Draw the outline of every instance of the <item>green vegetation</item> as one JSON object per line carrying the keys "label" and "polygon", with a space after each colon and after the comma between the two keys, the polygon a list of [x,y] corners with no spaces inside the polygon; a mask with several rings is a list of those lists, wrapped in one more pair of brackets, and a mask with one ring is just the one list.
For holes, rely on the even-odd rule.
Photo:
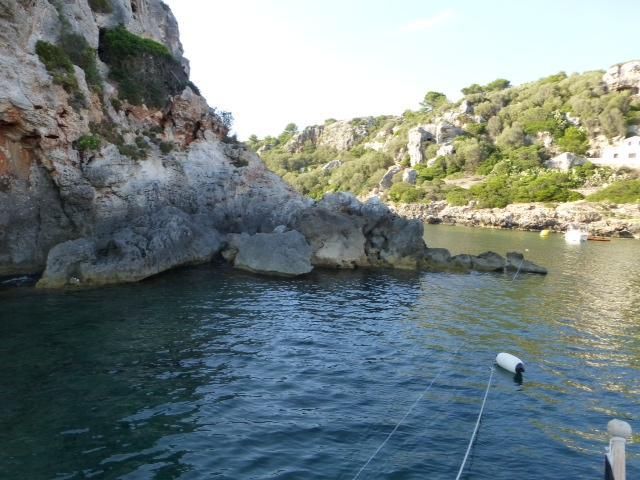
{"label": "green vegetation", "polygon": [[447,97],[442,93],[433,91],[428,91],[423,100],[420,104],[423,110],[429,112],[441,107],[447,103],[448,103]]}
{"label": "green vegetation", "polygon": [[484,93],[496,91],[503,90],[510,87],[510,82],[505,79],[497,79],[484,86],[477,84],[473,84],[468,87],[462,89],[462,93],[466,95]]}
{"label": "green vegetation", "polygon": [[74,144],[75,149],[81,152],[88,151],[94,151],[99,149],[101,145],[101,139],[99,136],[91,134],[87,134],[80,137]]}
{"label": "green vegetation", "polygon": [[575,127],[570,127],[565,130],[564,135],[557,140],[558,145],[563,151],[570,152],[580,155],[584,155],[590,147],[586,133],[582,130]]}
{"label": "green vegetation", "polygon": [[100,140],[104,140],[109,143],[116,145],[120,154],[128,157],[134,160],[141,160],[147,157],[148,152],[151,147],[142,136],[136,137],[135,144],[126,144],[123,136],[118,129],[116,124],[108,120],[99,123],[91,122],[90,127],[91,135],[88,137],[94,137]]}
{"label": "green vegetation", "polygon": [[87,41],[82,35],[69,31],[68,28],[63,28],[60,37],[59,44],[60,48],[64,51],[72,63],[83,69],[85,73],[85,78],[88,86],[98,92],[102,92],[102,79],[97,68],[96,57],[96,50],[90,47]]}
{"label": "green vegetation", "polygon": [[71,96],[70,104],[77,109],[86,106],[86,99],[80,90],[73,66],[74,64],[84,70],[86,83],[94,91],[101,92],[103,87],[102,80],[97,67],[96,56],[96,50],[91,48],[85,38],[74,31],[62,11],[62,4],[57,2],[55,4],[60,23],[59,41],[57,45],[42,41],[38,41],[36,45],[36,52],[53,78],[54,83],[61,85]]}
{"label": "green vegetation", "polygon": [[71,60],[62,48],[47,42],[42,41],[38,41],[36,45],[36,52],[42,62],[53,78],[54,83],[60,85],[69,93],[73,93],[78,90],[78,85],[77,81]]}
{"label": "green vegetation", "polygon": [[111,99],[111,104],[113,108],[117,111],[120,111],[122,106],[122,103],[120,99],[114,97],[114,98]]}
{"label": "green vegetation", "polygon": [[596,193],[589,196],[587,200],[594,201],[608,201],[614,203],[640,203],[640,179],[634,179],[615,182],[606,188]]}
{"label": "green vegetation", "polygon": [[92,10],[97,13],[113,13],[113,8],[111,4],[110,0],[89,0],[89,5]]}
{"label": "green vegetation", "polygon": [[165,106],[170,96],[174,95],[182,91],[189,83],[188,78],[181,65],[173,56],[167,47],[155,41],[137,36],[126,30],[122,25],[114,29],[101,31],[99,53],[102,60],[110,66],[110,77],[119,84],[119,98],[135,105],[145,104],[150,107],[161,108]]}
{"label": "green vegetation", "polygon": [[[546,161],[564,151],[586,156],[592,140],[602,135],[611,140],[627,133],[628,126],[640,126],[640,101],[628,90],[610,91],[603,87],[601,71],[570,75],[563,72],[515,87],[503,78],[484,85],[474,84],[462,90],[468,113],[460,113],[460,103],[451,104],[441,92],[429,91],[425,95],[417,111],[407,110],[399,117],[382,116],[371,119],[354,119],[349,123],[365,129],[368,134],[347,151],[336,151],[316,145],[312,139],[301,145],[299,137],[292,143],[299,130],[295,124],[289,124],[280,135],[259,138],[253,134],[246,143],[255,151],[259,150],[267,165],[302,193],[319,199],[327,191],[346,190],[356,194],[364,194],[374,189],[389,167],[394,164],[409,168],[407,148],[409,130],[419,125],[437,124],[445,119],[462,129],[450,143],[452,151],[442,155],[441,144],[424,142],[422,154],[430,163],[416,165],[417,177],[416,186],[403,183],[401,173],[394,176],[387,198],[399,202],[428,202],[442,199],[454,205],[465,205],[472,201],[479,207],[500,207],[519,202],[564,202],[583,198],[575,190],[581,187],[599,185],[608,181],[612,171],[588,163],[569,172],[548,171],[544,166]],[[451,179],[476,176],[481,181],[468,189],[453,186]],[[607,198],[611,201],[621,192],[612,191]],[[375,142],[377,152],[366,147]],[[337,122],[329,118],[324,126]]]}
{"label": "green vegetation", "polygon": [[161,142],[159,145],[159,147],[161,151],[163,154],[167,154],[174,150],[174,144],[169,142]]}

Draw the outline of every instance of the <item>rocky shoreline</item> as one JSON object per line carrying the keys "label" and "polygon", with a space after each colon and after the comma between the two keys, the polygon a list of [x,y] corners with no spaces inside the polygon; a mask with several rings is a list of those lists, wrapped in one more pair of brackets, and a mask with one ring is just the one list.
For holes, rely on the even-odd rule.
{"label": "rocky shoreline", "polygon": [[[59,2],[40,1],[11,3],[0,14],[0,63],[8,67],[0,71],[0,277],[10,277],[8,285],[37,274],[39,288],[90,287],[141,280],[176,267],[210,262],[221,257],[239,269],[267,275],[298,276],[317,268],[385,267],[412,269],[547,272],[515,253],[452,256],[444,249],[429,249],[423,240],[423,223],[399,216],[375,198],[363,204],[350,194],[329,194],[319,203],[303,197],[267,168],[258,156],[229,135],[228,116],[211,108],[188,78],[188,61],[183,57],[175,18],[161,0],[139,0],[135,12],[129,0],[112,0],[110,12],[94,12],[87,1]],[[70,39],[94,60],[93,69],[72,64],[62,38]],[[151,78],[163,96],[145,98],[139,84]],[[38,45],[56,53],[60,65],[52,66],[38,51]],[[136,82],[122,85],[123,77],[111,73],[126,66]],[[87,71],[93,75],[94,85],[87,84]],[[120,38],[114,51],[109,38]],[[63,71],[67,82],[59,83]]]}
{"label": "rocky shoreline", "polygon": [[640,239],[640,204],[611,205],[581,201],[552,205],[541,203],[511,204],[504,208],[479,209],[472,206],[449,206],[445,200],[426,204],[395,204],[390,207],[397,213],[407,218],[420,220],[427,224],[445,224],[487,228],[510,229],[537,231],[545,229],[558,232],[566,231],[571,225],[578,225],[586,230],[592,235],[598,236]]}

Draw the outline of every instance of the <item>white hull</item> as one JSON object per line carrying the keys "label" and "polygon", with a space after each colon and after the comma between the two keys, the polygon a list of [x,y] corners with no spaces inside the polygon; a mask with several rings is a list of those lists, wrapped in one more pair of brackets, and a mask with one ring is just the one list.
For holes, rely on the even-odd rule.
{"label": "white hull", "polygon": [[565,236],[565,240],[567,244],[579,244],[587,241],[588,237],[588,232],[576,229],[566,230]]}

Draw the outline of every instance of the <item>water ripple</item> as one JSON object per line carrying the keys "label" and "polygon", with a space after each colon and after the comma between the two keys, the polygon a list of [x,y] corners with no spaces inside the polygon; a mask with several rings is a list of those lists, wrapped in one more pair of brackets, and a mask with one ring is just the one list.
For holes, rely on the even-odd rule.
{"label": "water ripple", "polygon": [[[441,368],[446,369],[367,470],[365,479],[451,479],[463,456],[488,377],[488,369],[497,351],[510,350],[525,359],[528,369],[522,384],[504,372],[497,372],[466,479],[535,479],[594,478],[600,475],[606,423],[613,416],[627,419],[640,429],[640,283],[639,244],[630,241],[568,249],[557,236],[543,242],[534,234],[428,227],[429,244],[462,251],[529,249],[529,257],[551,268],[549,277],[478,274],[452,274],[378,271],[318,272],[299,280],[267,279],[212,266],[171,273],[136,285],[67,293],[45,293],[26,288],[0,292],[0,420],[0,478],[82,478],[351,479]],[[640,475],[640,455],[632,444],[628,468],[630,478]],[[450,353],[463,347],[452,361]]]}

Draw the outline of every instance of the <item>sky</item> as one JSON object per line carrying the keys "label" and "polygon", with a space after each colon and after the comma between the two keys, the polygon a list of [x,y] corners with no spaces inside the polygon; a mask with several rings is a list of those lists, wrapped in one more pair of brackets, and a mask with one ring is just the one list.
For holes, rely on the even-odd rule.
{"label": "sky", "polygon": [[163,0],[170,6],[178,20],[185,53],[191,64],[191,77],[211,106],[232,112],[235,119],[234,130],[242,140],[255,133],[260,137],[279,134],[289,122],[295,122],[300,127],[322,123],[328,118],[345,119],[366,115],[400,114],[407,109],[417,109],[427,90],[442,91],[453,101],[461,97],[460,89],[473,83],[487,83],[497,78],[507,78],[514,84],[521,84],[562,71],[569,73],[605,69],[614,64],[640,57],[637,37],[640,0],[535,0],[449,0]]}

